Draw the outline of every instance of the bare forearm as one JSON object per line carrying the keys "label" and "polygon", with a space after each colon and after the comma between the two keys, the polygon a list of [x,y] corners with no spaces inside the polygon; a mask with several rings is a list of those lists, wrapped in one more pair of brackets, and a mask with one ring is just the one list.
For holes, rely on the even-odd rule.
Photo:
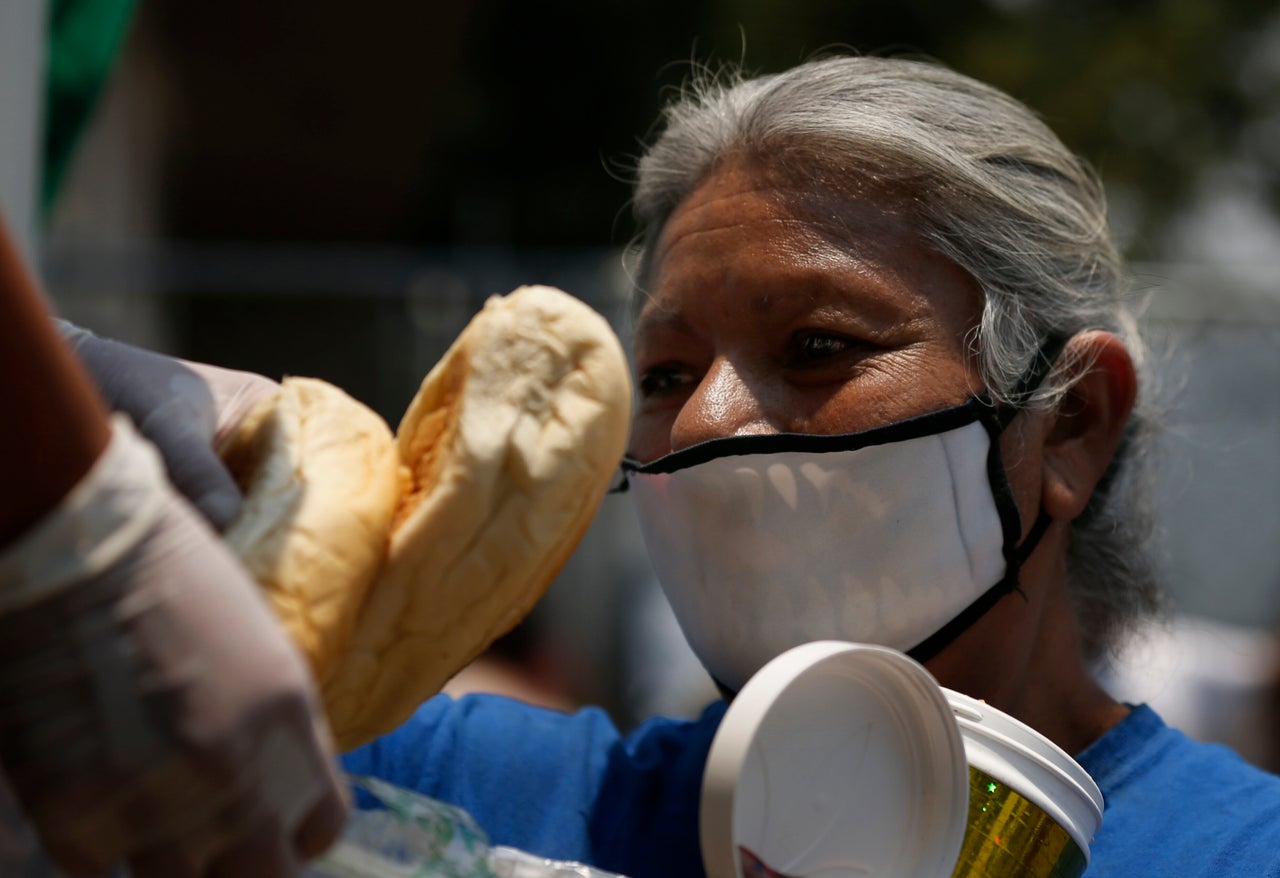
{"label": "bare forearm", "polygon": [[0,409],[10,420],[0,436],[0,546],[6,544],[54,507],[86,472],[108,444],[109,432],[105,409],[87,375],[58,336],[35,281],[23,264],[6,228],[0,223],[0,362]]}

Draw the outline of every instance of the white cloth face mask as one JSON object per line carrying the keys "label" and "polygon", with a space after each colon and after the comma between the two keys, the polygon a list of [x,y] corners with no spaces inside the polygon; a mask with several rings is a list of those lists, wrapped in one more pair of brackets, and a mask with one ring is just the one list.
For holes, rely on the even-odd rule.
{"label": "white cloth face mask", "polygon": [[875,643],[927,658],[1017,585],[1017,568],[1049,522],[1044,515],[1020,548],[1021,523],[998,453],[999,416],[989,403],[976,399],[959,406],[851,435],[754,435],[711,440],[644,464],[628,460],[623,464],[652,564],[690,645],[714,679],[736,692],[763,664],[791,647],[822,638]]}

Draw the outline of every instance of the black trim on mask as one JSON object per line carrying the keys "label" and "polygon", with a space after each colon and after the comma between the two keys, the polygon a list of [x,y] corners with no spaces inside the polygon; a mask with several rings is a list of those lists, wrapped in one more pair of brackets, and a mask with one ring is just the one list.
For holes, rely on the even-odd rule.
{"label": "black trim on mask", "polygon": [[1012,403],[996,407],[987,394],[975,396],[956,406],[919,415],[904,420],[854,433],[832,434],[800,434],[794,433],[754,434],[714,438],[643,463],[632,458],[625,458],[621,463],[621,480],[609,489],[609,493],[623,493],[628,491],[628,474],[667,474],[725,457],[782,452],[815,453],[842,452],[941,433],[981,420],[991,433],[993,442],[1020,411],[1021,407],[1048,375],[1066,343],[1068,337],[1055,335],[1048,338],[1037,352],[1027,372],[1009,395]]}
{"label": "black trim on mask", "polygon": [[1009,396],[1014,402],[1005,406],[988,408],[981,419],[991,437],[987,463],[988,478],[1003,529],[1003,553],[1006,565],[1004,576],[940,629],[915,647],[907,651],[908,655],[922,663],[934,657],[1002,599],[1015,591],[1026,597],[1021,588],[1019,578],[1022,565],[1036,548],[1053,519],[1042,508],[1026,537],[1021,540],[1021,519],[1000,454],[999,437],[1047,377],[1068,341],[1068,337],[1055,335],[1048,338],[1037,352],[1028,370]]}
{"label": "black trim on mask", "polygon": [[990,402],[980,398],[972,398],[957,406],[928,413],[890,424],[854,433],[834,434],[803,434],[793,433],[751,434],[716,438],[668,454],[644,464],[628,457],[621,464],[624,474],[668,474],[724,457],[785,452],[812,453],[830,453],[848,451],[938,434],[984,419],[984,410],[991,411]]}

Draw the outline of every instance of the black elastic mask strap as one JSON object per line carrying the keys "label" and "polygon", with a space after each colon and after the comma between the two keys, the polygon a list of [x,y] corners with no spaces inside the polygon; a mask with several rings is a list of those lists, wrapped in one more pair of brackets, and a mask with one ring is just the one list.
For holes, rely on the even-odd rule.
{"label": "black elastic mask strap", "polygon": [[[1022,594],[1019,582],[1020,568],[1038,545],[1052,522],[1051,517],[1041,508],[1034,524],[1019,544],[1005,550],[1006,571],[1003,577],[939,630],[907,653],[919,662],[930,660],[973,624],[1001,599],[1015,591]],[[986,418],[992,446],[988,470],[998,507],[1007,507],[1013,511],[1002,515],[1006,528],[1017,528],[1007,519],[1010,514],[1016,519],[1016,508],[999,459],[998,446],[999,436],[1047,377],[1068,341],[1068,336],[1054,335],[1045,340],[1028,370],[1009,396],[1010,404],[998,408]],[[1006,541],[1010,533],[1006,530]]]}
{"label": "black elastic mask strap", "polygon": [[1051,517],[1042,510],[1027,536],[1014,550],[1008,560],[1005,576],[940,629],[906,654],[922,663],[933,658],[1003,598],[1014,591],[1025,596],[1019,585],[1019,575],[1022,564],[1031,555],[1052,522]]}
{"label": "black elastic mask strap", "polygon": [[605,494],[621,494],[629,492],[630,484],[629,475],[625,468],[620,466],[614,483],[610,485]]}
{"label": "black elastic mask strap", "polygon": [[[1040,542],[1053,520],[1042,508],[1035,522],[1025,538],[1016,548],[1014,552],[1017,568],[1020,569],[1021,565],[1028,559]],[[1016,569],[1014,579],[1016,580]],[[1007,573],[1005,579],[1009,578]]]}
{"label": "black elastic mask strap", "polygon": [[1026,371],[1008,395],[1006,404],[997,408],[993,415],[998,431],[1002,431],[1018,415],[1051,372],[1070,336],[1054,334],[1047,337],[1038,349]]}
{"label": "black elastic mask strap", "polygon": [[721,698],[730,703],[738,693],[738,690],[733,689],[722,682],[714,675],[710,675],[712,682]]}

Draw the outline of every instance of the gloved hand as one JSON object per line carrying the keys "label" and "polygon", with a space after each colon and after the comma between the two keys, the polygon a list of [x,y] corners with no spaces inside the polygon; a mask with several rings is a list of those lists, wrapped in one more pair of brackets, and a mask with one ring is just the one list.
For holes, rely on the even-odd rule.
{"label": "gloved hand", "polygon": [[278,383],[254,373],[189,362],[100,337],[60,320],[62,333],[96,383],[109,408],[130,415],[141,432],[159,448],[173,484],[219,529],[225,528],[237,515],[243,497],[215,452],[216,444],[236,427],[258,400],[276,390]]}
{"label": "gloved hand", "polygon": [[52,858],[72,874],[99,873],[125,860],[136,878],[202,876],[286,876],[333,841],[344,819],[345,807],[327,731],[304,663],[248,577],[203,520],[168,485],[157,453],[117,414],[109,448],[59,507],[0,555],[0,765]]}

